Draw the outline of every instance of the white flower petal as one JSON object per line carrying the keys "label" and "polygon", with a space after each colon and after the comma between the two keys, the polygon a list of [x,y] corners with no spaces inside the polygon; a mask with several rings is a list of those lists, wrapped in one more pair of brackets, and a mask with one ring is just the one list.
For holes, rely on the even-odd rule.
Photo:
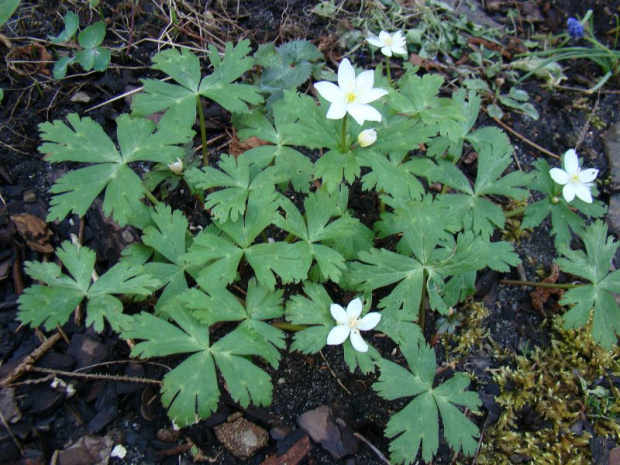
{"label": "white flower petal", "polygon": [[552,168],[549,172],[550,175],[553,180],[557,183],[561,185],[563,185],[569,183],[571,179],[571,176],[565,171],[559,168]]}
{"label": "white flower petal", "polygon": [[349,105],[347,110],[350,115],[354,118],[359,125],[363,125],[365,121],[372,121],[381,122],[382,117],[379,111],[369,105],[363,104],[359,104],[355,105]]}
{"label": "white flower petal", "polygon": [[[356,95],[363,95],[368,92],[372,90],[374,82],[374,72],[369,70],[361,73],[357,76],[356,81]],[[362,103],[367,103],[366,101]]]}
{"label": "white flower petal", "polygon": [[338,101],[331,104],[326,115],[326,119],[335,119],[335,120],[343,118],[346,115],[348,107],[344,101]]}
{"label": "white flower petal", "polygon": [[330,311],[332,316],[336,321],[338,323],[342,325],[346,325],[348,322],[348,317],[346,312],[344,308],[341,306],[337,304],[332,303],[330,307]]}
{"label": "white flower petal", "polygon": [[390,92],[386,90],[378,88],[372,88],[374,89],[369,89],[364,92],[360,94],[356,102],[357,103],[365,104],[370,103],[377,100]]}
{"label": "white flower petal", "polygon": [[370,312],[362,318],[357,326],[358,330],[365,331],[372,329],[377,326],[381,319],[381,314],[377,312]]}
{"label": "white flower petal", "polygon": [[595,180],[597,176],[599,171],[596,169],[585,169],[580,172],[579,177],[581,182],[584,183],[588,183]]}
{"label": "white flower petal", "polygon": [[578,157],[574,149],[569,149],[564,155],[564,167],[567,173],[571,176],[579,171],[579,162]]}
{"label": "white flower petal", "polygon": [[337,345],[341,344],[346,340],[350,333],[350,327],[342,325],[338,325],[333,328],[329,333],[327,339],[327,345]]}
{"label": "white flower petal", "polygon": [[377,134],[375,128],[370,128],[360,132],[357,138],[358,143],[362,148],[367,147],[375,143],[377,139]]}
{"label": "white flower petal", "polygon": [[354,86],[356,81],[354,69],[349,60],[345,58],[340,64],[338,70],[338,85],[340,88],[341,92],[347,92],[348,88]]}
{"label": "white flower petal", "polygon": [[360,332],[357,330],[352,330],[351,333],[351,342],[354,349],[360,352],[367,352],[368,350],[368,346],[361,336]]}
{"label": "white flower petal", "polygon": [[315,88],[322,97],[326,100],[330,102],[334,102],[344,100],[342,92],[339,87],[335,84],[331,82],[327,81],[321,81],[314,84]]}
{"label": "white flower petal", "polygon": [[584,184],[577,184],[575,185],[574,186],[574,191],[577,197],[583,201],[587,203],[591,203],[594,201],[593,200],[589,186]]}
{"label": "white flower petal", "polygon": [[371,36],[371,37],[366,38],[367,42],[376,47],[383,47],[383,43],[379,38],[375,36]]}
{"label": "white flower petal", "polygon": [[389,57],[393,56],[392,55],[392,51],[391,47],[386,45],[387,46],[382,47],[381,49],[381,53],[386,56]]}
{"label": "white flower petal", "polygon": [[358,318],[362,312],[363,306],[362,302],[360,298],[356,298],[349,303],[346,310],[346,314],[348,318],[349,319],[354,318]]}
{"label": "white flower petal", "polygon": [[381,44],[385,44],[390,40],[391,36],[387,31],[383,30],[382,30],[379,35],[379,40],[383,43]]}
{"label": "white flower petal", "polygon": [[563,196],[567,202],[571,202],[574,198],[576,194],[575,189],[575,184],[571,183],[567,183],[563,188],[562,192]]}

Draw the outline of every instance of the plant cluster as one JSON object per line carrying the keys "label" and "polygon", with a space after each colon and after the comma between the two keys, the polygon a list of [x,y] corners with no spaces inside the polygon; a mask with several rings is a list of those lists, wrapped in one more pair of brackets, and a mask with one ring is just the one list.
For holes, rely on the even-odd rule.
{"label": "plant cluster", "polygon": [[[217,409],[222,388],[240,405],[268,405],[274,388],[264,363],[277,368],[286,345],[283,327],[296,326],[290,350],[311,354],[340,343],[349,369],[381,373],[373,388],[386,400],[411,399],[410,403],[393,415],[386,428],[394,463],[414,463],[419,451],[426,462],[438,451],[440,429],[453,451],[474,454],[480,431],[460,408],[476,411],[482,403],[462,372],[435,386],[436,355],[423,338],[427,310],[447,318],[473,292],[477,272],[487,267],[504,273],[521,261],[509,243],[493,239],[505,225],[506,213],[493,199],[526,199],[533,188],[544,198],[528,206],[525,218],[531,228],[551,214],[564,270],[589,282],[565,293],[563,303],[576,306],[565,317],[568,326],[586,326],[593,311],[593,338],[607,348],[615,344],[619,309],[612,296],[620,290],[617,272],[609,273],[610,260],[617,247],[599,222],[589,229],[573,206],[588,216],[601,211],[597,201],[557,197],[562,187],[554,183],[549,166],[540,161],[534,174],[507,172],[513,150],[506,135],[493,126],[473,129],[480,109],[480,96],[462,89],[449,98],[438,95],[443,79],[408,65],[395,81],[377,70],[360,72],[346,59],[339,63],[337,82],[317,81],[318,100],[297,90],[302,79],[317,75],[318,56],[309,43],[260,48],[252,57],[248,40],[235,45],[228,43],[222,57],[213,46],[206,55],[209,67],[203,67],[199,58],[185,48],[164,50],[153,57],[153,67],[172,79],[168,82],[148,78],[132,105],[132,113],[119,116],[114,140],[94,120],[71,113],[65,120],[41,123],[42,152],[50,163],[73,162],[84,165],[62,176],[53,186],[48,221],[61,220],[70,215],[83,216],[96,198],[103,195],[103,211],[121,225],[131,225],[141,231],[141,243],[128,247],[119,263],[97,277],[93,250],[67,241],[56,252],[64,268],[52,263],[28,263],[27,272],[37,282],[20,297],[20,321],[49,329],[65,323],[78,306],[85,304],[88,323],[101,332],[106,322],[125,339],[135,341],[131,355],[144,358],[183,355],[183,361],[163,377],[162,400],[172,421],[183,427],[210,416]],[[208,157],[203,99],[229,110],[239,139],[257,138],[265,143],[236,156]],[[179,188],[182,182],[204,205],[208,225],[194,236],[182,211],[174,210],[156,198],[159,191]],[[379,218],[365,225],[351,207],[349,185],[356,183],[378,202]],[[372,330],[384,333],[399,347],[407,367],[388,361],[373,345]],[[576,194],[583,198],[593,179],[567,158],[565,167]],[[157,297],[153,312],[133,313],[118,296],[139,300],[154,293]],[[202,163],[184,149],[193,139],[197,115],[202,139]],[[133,162],[149,162],[159,174],[146,182],[132,168]],[[465,173],[458,163],[465,151],[477,153],[477,164],[473,173]],[[584,238],[586,253],[569,250],[570,229]],[[344,308],[335,302],[347,291],[358,296]],[[306,71],[284,76],[293,61]],[[163,112],[157,125],[144,117]],[[310,151],[320,155],[316,161],[304,154]],[[342,295],[327,294],[337,286]]]}

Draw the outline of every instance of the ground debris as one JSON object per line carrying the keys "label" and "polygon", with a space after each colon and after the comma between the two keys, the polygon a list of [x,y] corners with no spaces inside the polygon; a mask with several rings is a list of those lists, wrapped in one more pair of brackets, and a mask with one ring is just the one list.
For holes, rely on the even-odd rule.
{"label": "ground debris", "polygon": [[314,442],[320,443],[322,447],[330,453],[335,459],[339,459],[345,456],[356,452],[358,446],[358,442],[355,438],[352,430],[341,418],[335,417],[333,410],[328,405],[322,405],[316,409],[303,413],[298,419],[299,426],[306,432],[307,432]]}
{"label": "ground debris", "polygon": [[220,442],[231,454],[240,459],[245,460],[251,457],[259,450],[267,444],[269,437],[268,433],[262,428],[244,418],[238,418],[232,422],[227,422],[214,427],[215,434]]}

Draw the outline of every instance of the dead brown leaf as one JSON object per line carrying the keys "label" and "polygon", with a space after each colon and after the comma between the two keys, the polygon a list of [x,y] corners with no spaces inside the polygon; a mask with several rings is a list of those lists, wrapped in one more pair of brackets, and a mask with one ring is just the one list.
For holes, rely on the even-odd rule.
{"label": "dead brown leaf", "polygon": [[229,147],[228,153],[236,158],[240,155],[253,148],[259,147],[264,145],[268,145],[269,143],[257,137],[253,136],[243,141],[239,140],[235,134],[232,140]]}
{"label": "dead brown leaf", "polygon": [[10,216],[11,221],[15,224],[18,232],[32,250],[43,253],[52,253],[54,250],[49,241],[53,233],[49,229],[46,222],[34,215],[27,213],[22,213],[20,214],[14,214]]}

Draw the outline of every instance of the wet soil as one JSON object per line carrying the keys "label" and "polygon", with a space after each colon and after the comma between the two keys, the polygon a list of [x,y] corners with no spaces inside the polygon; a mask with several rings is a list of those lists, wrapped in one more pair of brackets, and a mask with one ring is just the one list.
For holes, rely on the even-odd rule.
{"label": "wet soil", "polygon": [[[402,405],[383,401],[370,389],[377,376],[349,372],[337,347],[312,357],[293,352],[284,356],[278,370],[270,370],[275,385],[271,407],[244,409],[225,398],[215,417],[175,434],[157,398],[157,385],[106,379],[95,374],[160,380],[167,370],[157,361],[142,363],[131,360],[128,346],[109,330],[100,335],[80,324],[68,323],[61,337],[36,364],[40,371],[21,374],[0,391],[0,462],[9,464],[70,463],[99,463],[78,455],[122,443],[128,452],[124,459],[112,458],[110,464],[192,463],[195,453],[188,447],[193,443],[201,449],[203,460],[218,464],[259,463],[297,438],[291,433],[300,414],[328,404],[350,428],[387,456],[389,441],[382,435],[389,416]],[[106,45],[118,50],[105,73],[82,73],[75,69],[63,81],[53,81],[49,62],[25,66],[21,61],[51,60],[55,51],[46,38],[62,30],[61,17],[68,7],[76,8],[84,24],[99,12],[81,5],[58,6],[56,2],[23,3],[14,17],[0,31],[9,42],[0,41],[0,88],[6,90],[0,113],[0,379],[10,375],[51,335],[19,326],[15,319],[17,297],[29,283],[22,270],[25,260],[41,260],[45,254],[33,249],[9,221],[10,214],[26,213],[45,219],[50,185],[72,165],[50,166],[37,151],[39,143],[37,125],[75,112],[92,117],[112,134],[115,117],[130,110],[128,98],[114,99],[140,85],[139,79],[153,75],[149,59],[168,39],[201,47],[206,43],[250,38],[254,46],[269,41],[283,42],[302,37],[319,45],[329,59],[341,56],[333,22],[309,12],[316,3],[309,0],[187,2],[177,10],[180,27],[169,27],[167,3],[107,1],[101,8],[109,28]],[[519,134],[557,154],[575,146],[590,166],[597,166],[605,178],[608,164],[603,154],[603,136],[607,127],[619,120],[620,96],[617,79],[593,95],[585,92],[600,76],[599,69],[581,60],[566,65],[563,88],[550,90],[534,80],[524,84],[541,116],[537,122],[512,112],[503,121]],[[481,274],[479,282],[487,280],[478,296],[490,310],[483,323],[490,337],[500,348],[514,351],[546,343],[545,317],[532,308],[528,290],[499,284],[499,278],[533,277],[552,266],[554,249],[548,223],[515,244],[524,266],[508,275]],[[525,41],[533,33],[558,33],[568,16],[581,15],[593,8],[597,35],[607,41],[617,7],[614,1],[557,0],[536,2],[543,20],[522,25],[518,32]],[[235,459],[217,440],[212,427],[237,412],[273,434],[267,446],[247,461]],[[84,243],[96,251],[100,272],[116,262],[123,246],[136,239],[113,225],[94,206],[82,223]],[[473,369],[475,380],[472,387],[491,400],[481,417],[471,417],[480,426],[484,425],[497,387],[486,368],[497,368],[499,363],[485,347],[477,347],[466,356],[456,370]],[[336,463],[377,464],[383,462],[367,443],[360,441],[356,452],[338,461],[316,444],[301,463],[325,464]],[[52,247],[80,231],[80,221],[67,220],[49,225]],[[536,148],[512,136],[517,162],[526,171],[541,154]],[[199,224],[201,214],[187,197],[172,200]],[[443,442],[435,463],[471,463],[460,457],[456,460]],[[376,216],[374,202],[358,199],[359,215]],[[396,347],[378,336],[372,343],[388,358]],[[74,394],[65,386],[50,387],[55,376],[46,371],[79,373],[56,377],[73,386]],[[496,21],[506,20],[507,9],[499,8],[485,12]],[[216,110],[211,116],[213,129],[229,125]],[[9,51],[21,46],[31,59],[11,59]],[[85,435],[96,441],[61,455]],[[436,347],[439,364],[449,346],[440,341]],[[360,2],[344,2],[344,10],[357,11]],[[49,50],[50,57],[43,56],[37,45]],[[171,359],[160,362],[173,366],[178,361]],[[483,116],[479,124],[494,124]],[[602,199],[610,196],[603,185]],[[441,374],[450,377],[451,368]]]}

